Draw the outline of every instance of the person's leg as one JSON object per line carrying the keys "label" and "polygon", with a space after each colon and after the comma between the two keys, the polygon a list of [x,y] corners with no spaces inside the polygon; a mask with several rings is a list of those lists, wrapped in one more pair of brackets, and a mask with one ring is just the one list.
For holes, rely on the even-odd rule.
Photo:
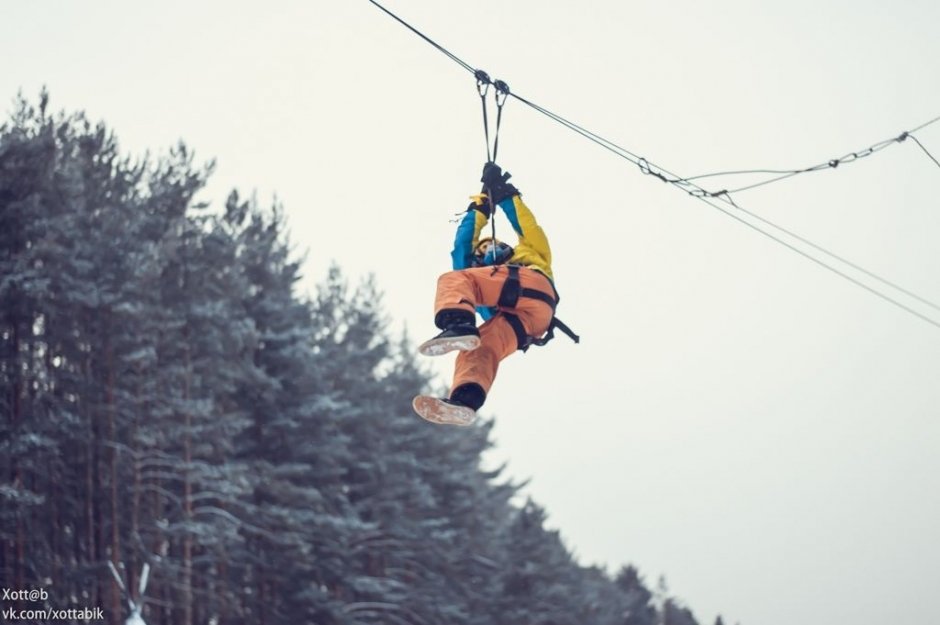
{"label": "person's leg", "polygon": [[441,275],[438,280],[435,301],[435,325],[442,329],[455,318],[459,319],[463,317],[462,313],[474,315],[476,306],[495,306],[505,276],[493,275],[490,268],[481,267],[447,272]]}
{"label": "person's leg", "polygon": [[[467,407],[475,411],[482,406],[494,381],[500,361],[518,350],[518,338],[503,314],[498,314],[479,328],[475,327],[475,308],[479,306],[496,307],[507,276],[507,267],[481,267],[449,272],[439,277],[435,305],[435,323],[444,331],[420,347],[421,352],[428,355],[439,355],[459,348],[450,398],[443,400],[455,407]],[[529,298],[520,298],[515,308],[505,311],[516,314],[528,335],[539,336],[546,331],[552,318],[552,308],[544,302]],[[551,283],[540,273],[523,268],[520,272],[521,286],[552,293]]]}
{"label": "person's leg", "polygon": [[476,326],[476,307],[495,305],[503,281],[488,268],[476,268],[447,272],[439,277],[435,301],[435,325],[443,331],[418,347],[422,354],[430,356],[438,356],[455,350],[468,351],[476,349],[480,343],[480,334]]}
{"label": "person's leg", "polygon": [[472,351],[463,351],[458,354],[455,365],[455,371],[450,398],[477,411],[482,406],[495,378],[500,362],[518,349],[518,342],[514,331],[502,314],[498,314],[480,327],[481,342],[479,347]]}

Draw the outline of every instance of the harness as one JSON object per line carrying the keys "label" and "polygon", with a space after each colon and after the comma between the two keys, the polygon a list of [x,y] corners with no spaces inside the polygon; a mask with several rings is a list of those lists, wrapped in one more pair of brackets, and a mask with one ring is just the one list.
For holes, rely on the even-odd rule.
{"label": "harness", "polygon": [[520,297],[536,299],[546,303],[552,307],[553,315],[547,331],[542,337],[529,336],[517,314],[501,311],[516,335],[519,350],[525,352],[532,345],[543,346],[554,338],[554,332],[556,328],[566,335],[576,343],[580,343],[580,337],[576,334],[564,323],[553,314],[560,298],[553,282],[548,279],[554,293],[550,294],[536,289],[522,287],[519,278],[520,265],[506,265],[508,272],[508,276],[502,287],[497,305],[500,308],[514,308]]}

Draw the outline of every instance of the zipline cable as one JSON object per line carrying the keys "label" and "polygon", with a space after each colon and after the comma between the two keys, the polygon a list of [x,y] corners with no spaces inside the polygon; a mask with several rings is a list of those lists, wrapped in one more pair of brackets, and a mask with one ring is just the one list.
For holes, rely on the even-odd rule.
{"label": "zipline cable", "polygon": [[475,73],[476,70],[471,66],[455,55],[435,42],[418,30],[379,3],[375,0],[368,0],[374,5],[391,17],[407,28],[455,62],[471,73]]}
{"label": "zipline cable", "polygon": [[940,161],[937,160],[923,145],[915,136],[911,135],[910,137],[939,168],[940,166]]}
{"label": "zipline cable", "polygon": [[[516,98],[559,123],[585,137],[617,155],[639,166],[642,172],[656,176],[665,182],[678,186],[697,199],[720,196],[721,199],[743,213],[773,228],[890,287],[939,311],[940,305],[928,300],[890,280],[879,275],[815,243],[810,240],[751,211],[734,202],[727,194],[711,194],[697,185],[690,184],[691,192],[675,182],[681,179],[668,170],[650,164],[647,160],[584,128],[515,94],[511,94]],[[843,273],[819,260],[814,257],[809,258],[845,278]],[[750,224],[748,225],[765,234],[774,240],[787,245],[778,238]],[[885,295],[879,295],[907,310],[909,309]],[[733,217],[729,212],[718,207],[710,202],[705,203]],[[674,178],[670,179],[657,172],[662,172]],[[654,166],[659,171],[652,171]],[[940,327],[937,322],[930,322]]]}
{"label": "zipline cable", "polygon": [[[709,201],[708,198],[719,198],[745,214],[766,224],[850,267],[910,297],[939,310],[940,306],[806,239],[736,204],[731,198],[728,190],[712,192],[692,183],[690,178],[682,178],[658,166],[622,147],[548,110],[533,102],[507,90],[507,95],[515,98],[525,105],[570,129],[639,167],[644,174],[652,175],[703,201],[709,206],[742,223],[821,266],[907,312],[939,328],[940,322],[920,313],[892,297],[864,283],[833,266],[752,223],[738,215]],[[373,4],[468,71],[472,73],[479,79],[479,71],[474,68],[374,0],[368,0]],[[900,135],[905,138],[939,120],[939,116]],[[872,146],[866,156],[902,139],[898,137]],[[803,172],[799,171],[790,171],[777,179],[784,179]],[[916,142],[932,160],[937,161],[915,137]],[[858,154],[846,156],[847,162],[858,158]],[[768,184],[776,179],[746,188]],[[806,171],[815,171],[814,167]]]}
{"label": "zipline cable", "polygon": [[909,133],[913,133],[918,131],[936,122],[940,121],[940,116],[938,116],[908,131]]}
{"label": "zipline cable", "polygon": [[806,168],[787,170],[757,169],[723,171],[706,174],[700,174],[670,181],[677,183],[687,182],[715,177],[733,175],[766,174],[783,174],[776,177],[724,191],[723,193],[734,193],[749,190],[802,174],[829,169],[833,169],[842,164],[851,162],[867,157],[896,143],[901,143],[909,138],[918,144],[928,157],[940,166],[940,165],[913,134],[917,130],[926,127],[940,119],[939,117],[918,126],[915,130],[904,131],[896,137],[884,140],[862,150],[848,153],[841,157],[832,159]]}
{"label": "zipline cable", "polygon": [[[898,301],[840,270],[826,263],[803,250],[758,227],[737,215],[713,203],[707,197],[697,197],[703,202],[775,241],[808,259],[813,262],[890,303],[940,329],[940,322],[933,319]],[[894,287],[935,308],[936,305],[899,287]],[[878,278],[869,272],[862,270],[866,274]],[[854,268],[858,266],[851,263],[847,263]]]}

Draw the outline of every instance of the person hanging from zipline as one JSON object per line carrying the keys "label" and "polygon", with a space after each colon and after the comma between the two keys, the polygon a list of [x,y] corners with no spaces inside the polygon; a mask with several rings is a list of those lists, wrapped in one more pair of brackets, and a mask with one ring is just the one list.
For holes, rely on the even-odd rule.
{"label": "person hanging from zipline", "polygon": [[[509,182],[511,175],[492,162],[486,162],[482,174],[483,193],[475,195],[457,229],[452,256],[453,270],[438,277],[434,322],[442,332],[419,347],[421,354],[435,356],[458,350],[453,381],[449,398],[439,398],[421,395],[414,398],[413,407],[420,416],[432,422],[456,425],[470,425],[484,402],[495,378],[500,362],[517,350],[526,351],[530,345],[543,345],[553,338],[556,327],[577,342],[580,338],[554,316],[558,295],[553,282],[551,250],[546,236],[514,185]],[[518,237],[515,248],[494,237],[480,237],[496,205],[501,209]],[[485,322],[477,328],[475,312],[479,312]]]}

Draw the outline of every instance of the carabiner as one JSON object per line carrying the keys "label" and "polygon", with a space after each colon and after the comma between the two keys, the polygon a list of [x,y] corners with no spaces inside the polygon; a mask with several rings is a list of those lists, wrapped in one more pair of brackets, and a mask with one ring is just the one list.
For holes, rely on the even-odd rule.
{"label": "carabiner", "polygon": [[490,78],[486,72],[482,70],[476,70],[474,74],[477,82],[477,87],[479,95],[483,97],[487,94],[489,87],[492,82]]}
{"label": "carabiner", "polygon": [[509,87],[503,80],[496,80],[493,84],[496,91],[496,103],[498,107],[503,106],[510,93]]}

